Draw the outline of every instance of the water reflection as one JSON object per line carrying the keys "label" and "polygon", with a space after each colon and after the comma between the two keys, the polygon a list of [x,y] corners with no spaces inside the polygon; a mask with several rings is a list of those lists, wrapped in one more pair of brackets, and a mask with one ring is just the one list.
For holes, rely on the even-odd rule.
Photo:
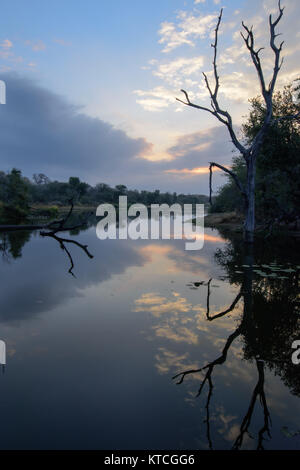
{"label": "water reflection", "polygon": [[[94,229],[84,230],[77,228],[76,232],[80,234],[80,245],[89,249],[89,253],[97,253],[97,260],[90,260],[91,256],[87,257],[84,250],[78,251],[72,255],[72,261],[57,250],[58,246],[67,239],[56,235],[42,236],[35,232],[9,232],[1,234],[3,245],[3,259],[10,262],[9,268],[6,263],[0,263],[0,277],[6,280],[0,286],[1,305],[0,316],[0,321],[11,322],[25,320],[58,307],[66,302],[71,298],[82,297],[84,289],[109,279],[112,275],[124,272],[128,266],[136,265],[141,266],[147,261],[147,256],[135,249],[134,245],[127,246],[123,243],[115,243],[115,241],[108,241],[104,244],[100,244],[94,233]],[[74,258],[79,275],[76,283],[69,278],[68,273],[74,266]],[[79,243],[75,238],[74,231],[70,231],[68,241],[74,244]]]}
{"label": "water reflection", "polygon": [[10,260],[20,258],[22,255],[22,250],[25,244],[30,241],[31,233],[30,231],[22,231],[16,232],[13,231],[9,232],[4,232],[0,233],[0,251],[3,261],[9,262]]}
{"label": "water reflection", "polygon": [[[265,257],[256,258],[256,262],[262,264],[265,270],[274,271],[269,274],[254,270],[260,276],[255,276],[253,267],[259,267],[254,261],[253,246],[240,245],[241,250],[235,245],[236,239],[231,242],[225,249],[217,251],[216,257],[227,271],[230,282],[240,285],[240,290],[229,307],[223,311],[212,315],[210,311],[211,279],[207,282],[207,306],[206,317],[208,321],[215,321],[231,312],[242,298],[243,304],[243,309],[238,327],[228,337],[220,356],[198,369],[192,368],[176,374],[173,378],[180,380],[176,383],[181,385],[187,375],[194,374],[201,372],[205,374],[196,396],[200,396],[206,383],[208,387],[206,405],[206,415],[207,437],[209,448],[213,448],[210,426],[209,408],[213,390],[213,383],[212,379],[215,367],[224,364],[227,359],[229,349],[237,338],[241,335],[243,343],[243,358],[251,361],[255,361],[258,375],[257,383],[253,391],[249,406],[240,426],[239,433],[233,443],[233,449],[241,449],[246,435],[251,437],[249,429],[256,403],[260,403],[263,410],[263,423],[258,432],[257,443],[257,450],[264,449],[264,440],[271,437],[270,431],[271,419],[265,392],[265,368],[267,367],[281,377],[283,381],[290,389],[293,394],[300,396],[300,376],[296,366],[291,362],[291,345],[295,339],[300,337],[299,316],[299,292],[298,279],[299,269],[279,267],[274,251],[271,258],[274,264],[268,265]],[[285,272],[290,274],[286,276],[279,275]],[[279,258],[283,258],[282,251]]]}
{"label": "water reflection", "polygon": [[33,226],[27,225],[20,226],[16,225],[0,226],[0,240],[1,238],[0,249],[4,260],[9,261],[11,257],[15,259],[22,256],[22,249],[26,242],[30,241],[31,231],[40,230],[38,234],[42,237],[49,237],[56,241],[61,250],[66,254],[70,264],[68,271],[72,276],[76,276],[73,271],[74,267],[74,259],[68,246],[71,245],[79,247],[91,260],[93,256],[89,251],[87,246],[72,238],[65,238],[59,235],[63,232],[69,232],[70,235],[75,235],[79,233],[78,231],[87,229],[91,225],[94,218],[92,213],[83,214],[79,212],[79,214],[74,214],[73,210],[74,208],[73,200],[70,200],[70,208],[66,214],[62,215],[60,219],[56,219],[46,224]]}
{"label": "water reflection", "polygon": [[[183,240],[147,241],[114,240],[98,241],[94,226],[85,230],[77,229],[67,235],[88,248],[95,258],[91,259],[81,250],[74,251],[77,278],[68,275],[69,261],[53,237],[42,237],[37,233],[0,236],[11,263],[0,263],[1,295],[1,336],[7,343],[9,369],[1,381],[0,413],[7,426],[0,433],[1,448],[137,448],[234,449],[253,448],[296,448],[298,443],[295,431],[300,385],[298,368],[291,363],[291,343],[300,337],[297,293],[299,272],[293,268],[298,262],[294,244],[258,243],[253,252],[245,251],[238,238],[207,229],[204,249],[198,252],[185,252]],[[173,387],[169,379],[175,375],[181,387]],[[285,429],[291,437],[287,437],[280,429]]]}

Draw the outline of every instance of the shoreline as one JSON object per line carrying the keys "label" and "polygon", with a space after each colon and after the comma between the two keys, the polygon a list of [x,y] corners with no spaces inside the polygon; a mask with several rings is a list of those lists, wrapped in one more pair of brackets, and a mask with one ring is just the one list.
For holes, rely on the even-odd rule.
{"label": "shoreline", "polygon": [[[218,229],[226,231],[233,233],[242,233],[243,231],[244,220],[242,215],[234,212],[225,212],[223,213],[215,213],[207,214],[204,218],[204,226]],[[294,230],[287,226],[283,225],[274,225],[274,232],[270,235],[285,236],[300,237],[300,230],[296,229]],[[258,235],[265,233],[265,228],[263,225],[258,223],[254,232]],[[192,220],[196,223],[197,219]]]}

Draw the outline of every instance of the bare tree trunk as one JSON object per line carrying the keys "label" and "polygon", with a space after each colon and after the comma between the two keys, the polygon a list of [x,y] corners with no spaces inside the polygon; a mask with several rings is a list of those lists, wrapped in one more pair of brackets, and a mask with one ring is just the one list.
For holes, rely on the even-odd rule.
{"label": "bare tree trunk", "polygon": [[253,243],[254,238],[255,222],[255,182],[256,170],[255,159],[251,156],[248,164],[247,177],[247,193],[246,214],[244,228],[244,238],[245,242],[249,243]]}
{"label": "bare tree trunk", "polygon": [[[215,40],[211,45],[214,50],[213,65],[214,87],[211,83],[206,73],[203,74],[211,101],[210,108],[192,102],[186,90],[181,90],[185,96],[185,100],[175,98],[180,102],[191,107],[208,112],[214,116],[223,124],[227,127],[232,142],[236,148],[243,157],[247,165],[247,183],[245,187],[233,171],[215,162],[210,162],[210,202],[212,194],[212,168],[217,167],[231,176],[235,182],[245,200],[246,206],[246,214],[244,226],[244,240],[249,243],[253,243],[255,226],[255,187],[256,159],[266,134],[273,120],[273,95],[277,77],[282,65],[283,59],[280,60],[282,49],[284,42],[276,46],[276,39],[279,35],[275,30],[283,15],[284,8],[281,5],[281,0],[278,0],[278,17],[273,21],[271,13],[269,16],[270,46],[274,54],[274,66],[272,78],[267,87],[259,53],[265,48],[256,49],[253,28],[248,28],[242,21],[243,31],[241,35],[249,52],[258,76],[262,94],[266,108],[266,113],[263,124],[257,133],[251,144],[245,147],[236,134],[230,113],[220,107],[218,99],[218,94],[220,86],[217,63],[218,34],[223,12],[223,8],[221,10],[215,31]],[[300,111],[293,116],[284,117],[290,119],[299,119]]]}

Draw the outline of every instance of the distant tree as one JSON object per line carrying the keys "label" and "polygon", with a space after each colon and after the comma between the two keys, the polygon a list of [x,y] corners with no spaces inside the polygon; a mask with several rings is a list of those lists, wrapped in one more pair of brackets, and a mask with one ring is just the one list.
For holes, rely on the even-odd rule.
{"label": "distant tree", "polygon": [[[176,193],[162,193],[157,189],[153,191],[147,191],[129,190],[126,185],[122,184],[117,185],[113,188],[105,183],[99,183],[93,186],[81,181],[79,177],[71,176],[67,182],[51,181],[43,173],[34,175],[33,182],[20,175],[20,180],[25,192],[27,193],[26,198],[32,204],[43,204],[59,206],[62,205],[68,205],[72,198],[74,204],[91,205],[95,206],[102,203],[109,203],[118,204],[120,196],[127,196],[128,204],[139,203],[144,203],[145,205],[178,202],[182,204],[186,202],[191,203],[198,203],[207,202],[207,196],[201,195],[177,196]],[[10,190],[11,186],[11,176],[5,173],[0,171],[0,207],[5,203],[16,205],[14,200],[12,199],[14,192]],[[21,201],[18,207],[22,206]]]}
{"label": "distant tree", "polygon": [[5,185],[5,196],[3,202],[2,212],[4,217],[11,218],[23,218],[28,214],[29,210],[29,188],[27,184],[22,177],[21,171],[15,168],[13,168],[6,178]]}
{"label": "distant tree", "polygon": [[33,174],[33,180],[35,184],[39,185],[43,184],[47,184],[50,183],[50,179],[44,174],[42,173],[36,174],[37,173]]}
{"label": "distant tree", "polygon": [[115,186],[116,191],[120,194],[118,195],[126,195],[128,191],[127,186],[123,184],[120,184]]}
{"label": "distant tree", "polygon": [[87,183],[81,182],[79,178],[77,177],[70,177],[69,180],[70,194],[70,198],[74,200],[75,201],[79,202],[81,198],[85,195],[87,191],[89,186]]}
{"label": "distant tree", "polygon": [[8,197],[7,193],[8,187],[8,178],[6,173],[2,171],[0,171],[0,202],[3,201],[1,202],[7,201]]}

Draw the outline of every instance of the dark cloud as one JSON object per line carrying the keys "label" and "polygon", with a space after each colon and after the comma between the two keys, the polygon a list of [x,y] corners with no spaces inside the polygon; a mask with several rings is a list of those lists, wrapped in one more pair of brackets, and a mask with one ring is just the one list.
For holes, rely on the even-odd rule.
{"label": "dark cloud", "polygon": [[[43,172],[53,179],[63,180],[71,176],[78,176],[89,183],[106,182],[113,185],[123,183],[131,188],[146,189],[159,189],[166,191],[192,193],[208,193],[207,175],[184,176],[165,172],[171,169],[195,168],[201,166],[207,166],[209,161],[215,160],[226,165],[230,162],[232,145],[224,128],[218,127],[179,137],[176,145],[167,150],[173,161],[150,162],[138,157],[151,151],[151,144],[142,138],[136,139],[130,138],[126,133],[99,119],[90,117],[81,112],[81,108],[66,101],[63,97],[43,88],[33,81],[14,74],[3,74],[0,78],[6,82],[7,92],[7,104],[0,107],[1,170],[9,171],[13,166],[21,169],[25,175],[31,177],[33,173]],[[224,182],[217,174],[215,181],[216,186]]]}
{"label": "dark cloud", "polygon": [[176,158],[175,169],[192,168],[203,166],[207,166],[210,161],[215,161],[221,164],[227,164],[231,161],[233,145],[230,139],[227,129],[223,126],[219,126],[179,137],[175,146],[169,148],[168,152]]}
{"label": "dark cloud", "polygon": [[63,98],[52,92],[42,88],[32,81],[20,78],[16,75],[7,75],[0,77],[6,82],[7,92],[7,104],[1,107],[0,122],[0,134],[2,161],[1,167],[7,170],[14,166],[23,170],[29,176],[35,172],[45,172],[51,177],[60,179],[75,174],[89,180],[101,181],[115,172],[124,173],[127,164],[133,164],[137,156],[149,148],[149,144],[143,139],[131,139],[126,133],[99,119],[89,117],[80,112],[80,108],[70,104]]}

